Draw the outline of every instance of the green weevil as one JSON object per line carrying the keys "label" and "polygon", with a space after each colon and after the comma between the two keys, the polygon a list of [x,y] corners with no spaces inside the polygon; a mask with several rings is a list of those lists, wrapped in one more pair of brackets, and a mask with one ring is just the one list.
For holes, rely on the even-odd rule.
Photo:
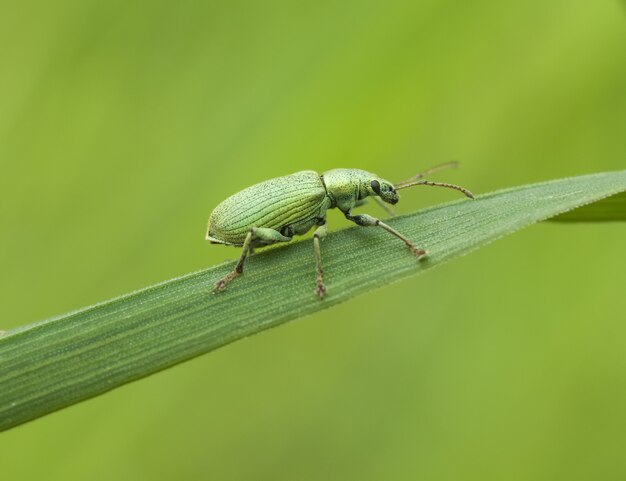
{"label": "green weevil", "polygon": [[326,234],[326,210],[338,207],[347,219],[361,226],[378,226],[402,240],[419,259],[425,258],[426,251],[417,247],[406,237],[379,219],[366,214],[352,214],[350,210],[363,204],[367,197],[371,197],[390,214],[394,215],[385,203],[394,205],[399,201],[398,190],[417,185],[438,186],[458,190],[470,198],[475,198],[469,190],[453,184],[420,180],[426,175],[442,168],[456,166],[455,161],[440,165],[395,184],[366,171],[357,169],[334,169],[320,174],[310,170],[268,180],[249,187],[227,198],[214,209],[209,218],[206,239],[212,243],[244,247],[235,269],[214,284],[213,293],[223,291],[228,283],[243,272],[244,263],[247,257],[256,248],[280,242],[290,242],[295,235],[303,235],[316,225],[313,237],[313,248],[316,264],[315,293],[322,299],[326,291],[323,281],[320,242]]}

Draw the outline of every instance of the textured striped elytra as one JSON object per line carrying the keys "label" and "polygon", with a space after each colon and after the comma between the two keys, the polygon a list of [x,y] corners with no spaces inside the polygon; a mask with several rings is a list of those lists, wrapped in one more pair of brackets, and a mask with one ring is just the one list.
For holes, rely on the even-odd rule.
{"label": "textured striped elytra", "polygon": [[252,227],[263,227],[278,230],[285,226],[315,218],[323,214],[325,201],[327,194],[324,184],[316,171],[302,171],[293,174],[268,180],[249,187],[231,196],[218,205],[210,215],[206,239],[212,242],[239,246],[243,244],[246,236]]}

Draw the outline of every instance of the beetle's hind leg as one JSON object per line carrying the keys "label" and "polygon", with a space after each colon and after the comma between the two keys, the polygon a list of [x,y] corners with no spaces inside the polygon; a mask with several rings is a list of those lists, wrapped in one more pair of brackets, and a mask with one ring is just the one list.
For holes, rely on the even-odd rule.
{"label": "beetle's hind leg", "polygon": [[268,228],[251,228],[245,239],[241,255],[235,269],[214,284],[213,293],[217,293],[224,290],[229,282],[230,282],[239,275],[243,273],[243,269],[246,258],[251,252],[254,246],[256,240],[262,241],[262,245],[267,245],[279,242],[289,242],[292,238],[284,236],[276,230]]}

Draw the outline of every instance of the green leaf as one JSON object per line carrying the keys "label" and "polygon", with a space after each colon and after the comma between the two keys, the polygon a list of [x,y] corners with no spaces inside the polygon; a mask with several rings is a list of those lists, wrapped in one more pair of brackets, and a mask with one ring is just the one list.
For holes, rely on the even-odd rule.
{"label": "green leaf", "polygon": [[245,337],[342,302],[356,295],[424,271],[523,227],[587,204],[592,205],[580,209],[577,219],[594,220],[625,219],[624,195],[612,197],[605,202],[592,203],[626,191],[626,171],[584,176],[519,187],[478,196],[476,200],[463,199],[392,219],[387,222],[429,252],[428,259],[419,263],[402,243],[381,229],[356,227],[330,233],[321,246],[328,294],[322,302],[314,294],[314,262],[311,240],[262,252],[249,259],[245,275],[237,279],[220,295],[211,294],[211,284],[233,268],[234,262],[229,262],[161,283],[121,297],[6,333],[0,340],[0,429],[6,429],[86,399]]}
{"label": "green leaf", "polygon": [[583,206],[556,216],[549,220],[561,222],[599,222],[626,221],[626,192],[622,192],[617,194]]}

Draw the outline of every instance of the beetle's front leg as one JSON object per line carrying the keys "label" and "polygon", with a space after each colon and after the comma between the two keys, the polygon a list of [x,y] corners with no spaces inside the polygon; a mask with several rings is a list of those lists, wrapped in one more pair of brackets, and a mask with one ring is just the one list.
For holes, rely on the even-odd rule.
{"label": "beetle's front leg", "polygon": [[365,214],[351,216],[349,212],[344,214],[348,220],[352,221],[361,226],[379,226],[400,239],[409,247],[419,260],[423,259],[426,255],[426,251],[415,246],[410,240],[387,224],[372,216]]}
{"label": "beetle's front leg", "polygon": [[[391,217],[395,217],[396,215],[395,211],[391,208],[384,202],[378,197],[371,197],[379,206],[382,209]],[[362,200],[357,200],[354,204],[353,208],[358,208],[362,206],[367,204],[367,199],[360,199]]]}
{"label": "beetle's front leg", "polygon": [[227,284],[243,272],[244,263],[248,255],[251,251],[255,240],[262,240],[266,244],[270,244],[278,242],[289,242],[292,238],[284,236],[274,229],[266,228],[251,228],[245,239],[241,255],[235,269],[214,284],[213,293],[217,293],[225,289]]}
{"label": "beetle's front leg", "polygon": [[391,217],[395,217],[396,215],[395,211],[386,203],[383,201],[378,197],[373,197],[374,201]]}
{"label": "beetle's front leg", "polygon": [[326,224],[322,224],[315,230],[313,235],[314,253],[316,260],[316,287],[315,291],[319,298],[322,299],[326,291],[326,289],[323,283],[323,271],[321,263],[321,259],[320,240],[324,238],[327,232]]}

